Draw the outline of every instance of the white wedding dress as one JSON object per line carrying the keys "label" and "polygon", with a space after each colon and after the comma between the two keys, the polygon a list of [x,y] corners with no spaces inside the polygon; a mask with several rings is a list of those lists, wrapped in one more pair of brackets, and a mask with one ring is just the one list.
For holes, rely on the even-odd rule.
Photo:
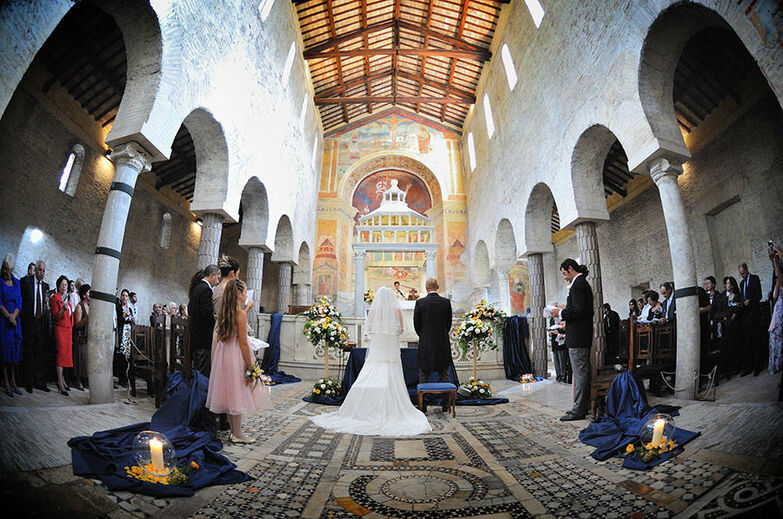
{"label": "white wedding dress", "polygon": [[431,432],[431,427],[425,415],[412,404],[404,379],[401,361],[398,335],[401,327],[401,318],[398,313],[398,306],[390,288],[382,287],[376,295],[367,321],[371,338],[365,362],[355,382],[350,389],[338,411],[309,418],[318,426],[338,432],[361,435],[410,436]]}

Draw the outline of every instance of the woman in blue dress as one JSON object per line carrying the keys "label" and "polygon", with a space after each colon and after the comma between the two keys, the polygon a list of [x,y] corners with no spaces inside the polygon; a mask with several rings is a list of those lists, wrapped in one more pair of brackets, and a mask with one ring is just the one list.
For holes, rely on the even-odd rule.
{"label": "woman in blue dress", "polygon": [[21,299],[20,281],[12,275],[14,264],[14,257],[8,253],[3,260],[0,270],[0,360],[2,360],[3,381],[5,394],[11,397],[22,394],[21,390],[16,386],[15,377],[16,364],[21,361],[21,344],[22,340],[20,315],[22,298]]}

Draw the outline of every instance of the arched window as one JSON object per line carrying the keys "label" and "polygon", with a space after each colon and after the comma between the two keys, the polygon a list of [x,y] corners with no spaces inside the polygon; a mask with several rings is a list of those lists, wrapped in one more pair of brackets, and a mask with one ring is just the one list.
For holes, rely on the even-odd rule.
{"label": "arched window", "polygon": [[501,51],[501,56],[503,64],[506,74],[510,90],[513,90],[517,82],[518,78],[513,61],[512,57],[507,44],[503,44]]}
{"label": "arched window", "polygon": [[467,139],[468,153],[470,168],[471,172],[475,170],[476,166],[476,155],[474,141],[473,133],[470,132]]}
{"label": "arched window", "polygon": [[75,144],[67,157],[66,162],[61,172],[59,183],[59,190],[71,196],[75,195],[77,186],[84,160],[85,154],[84,147],[79,144]]}
{"label": "arched window", "polygon": [[274,4],[274,0],[262,0],[259,5],[258,8],[261,18],[262,22],[265,22],[269,15]]}
{"label": "arched window", "polygon": [[524,0],[527,6],[536,28],[540,27],[540,25],[544,16],[545,12],[539,0]]}
{"label": "arched window", "polygon": [[160,233],[160,238],[159,243],[161,248],[168,249],[170,245],[172,230],[172,218],[171,213],[167,212],[163,214],[162,219]]}
{"label": "arched window", "polygon": [[308,94],[306,91],[303,97],[302,104],[299,117],[299,124],[300,130],[304,131],[304,125],[307,112],[307,108]]}
{"label": "arched window", "polygon": [[295,54],[295,44],[296,43],[292,42],[289,49],[284,66],[284,69],[282,77],[282,83],[284,87],[287,85],[292,70]]}
{"label": "arched window", "polygon": [[490,139],[494,135],[495,129],[493,119],[492,111],[490,101],[488,96],[485,92],[483,99],[483,104],[487,130],[488,136]]}

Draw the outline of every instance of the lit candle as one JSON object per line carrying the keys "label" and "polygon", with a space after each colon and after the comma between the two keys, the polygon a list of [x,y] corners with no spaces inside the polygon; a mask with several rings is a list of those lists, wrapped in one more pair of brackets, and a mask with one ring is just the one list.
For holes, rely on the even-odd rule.
{"label": "lit candle", "polygon": [[156,473],[163,473],[165,469],[163,455],[163,445],[162,441],[157,438],[152,438],[149,442],[151,457],[151,463]]}
{"label": "lit candle", "polygon": [[665,423],[665,419],[661,418],[655,420],[652,441],[652,447],[658,447],[663,441],[663,434]]}

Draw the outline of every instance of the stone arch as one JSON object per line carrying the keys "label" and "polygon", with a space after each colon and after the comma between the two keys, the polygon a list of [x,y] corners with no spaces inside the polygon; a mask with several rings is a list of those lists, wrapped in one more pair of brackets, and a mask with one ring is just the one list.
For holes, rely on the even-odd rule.
{"label": "stone arch", "polygon": [[777,42],[764,40],[744,16],[740,17],[724,14],[710,8],[693,3],[679,2],[663,10],[650,25],[642,47],[639,65],[638,86],[640,102],[660,148],[650,158],[667,154],[687,161],[690,156],[677,122],[673,100],[674,78],[679,58],[688,41],[699,32],[710,27],[727,28],[735,33],[756,62],[765,73],[770,86],[777,96],[779,103],[783,106],[781,99],[783,95],[783,71],[780,66],[780,50]]}
{"label": "stone arch", "polygon": [[525,246],[527,254],[552,252],[551,228],[552,212],[556,206],[555,199],[549,186],[544,183],[538,183],[533,188],[528,199],[525,212]]}
{"label": "stone arch", "polygon": [[277,225],[275,234],[274,249],[271,260],[277,262],[287,262],[296,263],[296,259],[294,252],[294,247],[292,226],[289,217],[284,214],[280,218]]}
{"label": "stone arch", "polygon": [[373,173],[386,169],[400,169],[411,172],[421,178],[429,190],[433,206],[433,210],[437,207],[442,207],[443,196],[440,182],[430,168],[423,163],[407,155],[393,154],[384,154],[379,156],[371,156],[354,164],[345,174],[338,191],[344,200],[351,200],[354,189],[363,179]]}
{"label": "stone arch", "polygon": [[614,133],[604,125],[594,124],[582,132],[573,149],[571,159],[571,179],[574,192],[577,220],[565,224],[571,225],[582,219],[589,220],[608,220],[609,218],[604,191],[603,168],[606,157],[613,143],[618,140]]}
{"label": "stone arch", "polygon": [[303,241],[300,245],[298,253],[298,261],[293,271],[293,281],[294,285],[307,284],[311,284],[312,260],[310,252],[310,248],[307,242]]}
{"label": "stone arch", "polygon": [[486,244],[483,240],[479,240],[476,244],[472,259],[472,273],[471,271],[473,285],[476,287],[486,287],[490,285],[491,281],[491,274],[489,254]]}
{"label": "stone arch", "polygon": [[190,209],[197,214],[207,212],[220,214],[229,221],[233,221],[233,216],[226,210],[226,201],[228,193],[229,158],[228,147],[223,127],[206,108],[197,108],[191,112],[182,123],[188,130],[194,143],[196,159],[196,178],[194,196]]}
{"label": "stone arch", "polygon": [[241,198],[242,218],[242,226],[238,245],[245,247],[260,247],[269,250],[267,245],[269,216],[269,207],[267,193],[265,186],[257,177],[251,177],[247,182],[242,192]]}
{"label": "stone arch", "polygon": [[516,240],[512,224],[507,218],[502,218],[498,224],[495,236],[495,241],[494,252],[496,265],[502,267],[509,268],[516,263],[517,249],[516,244]]}

